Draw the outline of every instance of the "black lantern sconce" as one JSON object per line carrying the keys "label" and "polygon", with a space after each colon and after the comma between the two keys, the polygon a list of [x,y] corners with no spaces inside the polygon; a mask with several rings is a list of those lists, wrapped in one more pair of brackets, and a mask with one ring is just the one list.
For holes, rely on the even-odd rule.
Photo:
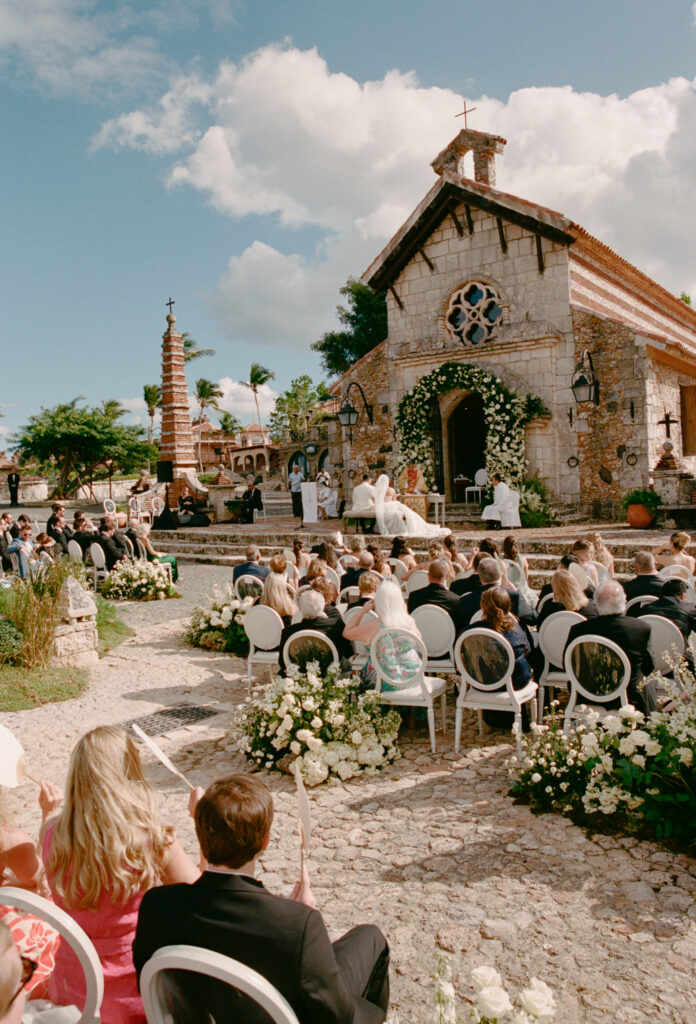
{"label": "black lantern sconce", "polygon": [[349,427],[349,439],[352,445],[352,429],[357,423],[359,419],[359,411],[349,402],[349,393],[353,387],[357,388],[363,401],[364,409],[371,424],[373,423],[373,406],[367,403],[365,395],[362,387],[358,382],[354,381],[349,384],[345,393],[342,406],[337,413],[337,417],[339,422],[343,428]]}
{"label": "black lantern sconce", "polygon": [[592,358],[588,350],[584,350],[580,361],[576,367],[572,380],[571,387],[577,404],[593,402],[596,406],[599,402],[599,383],[595,375]]}

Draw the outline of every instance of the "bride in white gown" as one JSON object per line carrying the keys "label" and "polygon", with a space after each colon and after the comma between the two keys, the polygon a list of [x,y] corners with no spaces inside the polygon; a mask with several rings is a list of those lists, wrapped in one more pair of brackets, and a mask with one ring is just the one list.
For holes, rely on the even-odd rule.
{"label": "bride in white gown", "polygon": [[374,498],[375,515],[377,530],[381,535],[415,536],[431,538],[444,537],[452,532],[447,528],[441,527],[428,523],[412,509],[397,500],[395,491],[391,488],[389,479],[386,474],[382,474],[376,481],[374,489],[375,493]]}

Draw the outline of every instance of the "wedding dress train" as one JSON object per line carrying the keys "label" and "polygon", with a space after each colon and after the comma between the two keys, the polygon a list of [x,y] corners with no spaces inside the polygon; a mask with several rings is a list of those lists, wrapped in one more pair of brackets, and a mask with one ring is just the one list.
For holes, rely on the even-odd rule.
{"label": "wedding dress train", "polygon": [[431,538],[441,538],[451,533],[450,529],[428,523],[411,508],[397,500],[391,500],[386,496],[389,485],[389,478],[383,473],[377,480],[374,489],[375,493],[374,498],[376,526],[379,533],[383,535],[412,536]]}

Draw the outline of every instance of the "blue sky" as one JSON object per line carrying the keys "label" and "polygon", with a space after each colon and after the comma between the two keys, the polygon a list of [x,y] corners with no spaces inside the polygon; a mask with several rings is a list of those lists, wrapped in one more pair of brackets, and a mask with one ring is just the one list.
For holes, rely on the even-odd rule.
{"label": "blue sky", "polygon": [[691,0],[486,0],[432,0],[428,5],[407,0],[256,0],[132,0],[0,0],[1,260],[4,370],[0,379],[0,435],[16,429],[35,411],[82,394],[92,403],[118,397],[143,422],[142,386],[157,382],[166,298],[173,295],[179,327],[218,355],[194,364],[189,374],[221,381],[224,406],[249,422],[253,411],[249,393],[238,385],[254,359],[276,370],[276,379],[264,397],[263,412],[271,411],[273,396],[300,372],[321,375],[309,343],[334,326],[338,289],[350,272],[358,276],[434,180],[429,162],[463,124],[454,118],[464,97],[477,108],[469,125],[504,135],[509,143],[498,168],[498,186],[570,214],[672,290],[696,291],[696,189],[695,12]]}

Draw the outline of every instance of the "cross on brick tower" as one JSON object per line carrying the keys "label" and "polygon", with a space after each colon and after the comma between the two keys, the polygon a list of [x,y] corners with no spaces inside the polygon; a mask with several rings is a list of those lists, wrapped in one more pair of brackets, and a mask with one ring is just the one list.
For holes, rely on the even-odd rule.
{"label": "cross on brick tower", "polygon": [[664,419],[660,421],[658,421],[658,425],[665,425],[666,435],[668,441],[671,437],[671,426],[677,423],[678,419],[671,417],[671,414],[668,410],[665,414]]}
{"label": "cross on brick tower", "polygon": [[172,300],[170,296],[169,301],[165,303],[169,308],[170,315],[172,313],[172,309],[171,307],[175,304],[175,300]]}
{"label": "cross on brick tower", "polygon": [[465,120],[465,128],[468,128],[467,115],[474,111],[478,108],[467,108],[466,99],[464,102],[464,107],[463,111],[454,117],[464,116]]}

